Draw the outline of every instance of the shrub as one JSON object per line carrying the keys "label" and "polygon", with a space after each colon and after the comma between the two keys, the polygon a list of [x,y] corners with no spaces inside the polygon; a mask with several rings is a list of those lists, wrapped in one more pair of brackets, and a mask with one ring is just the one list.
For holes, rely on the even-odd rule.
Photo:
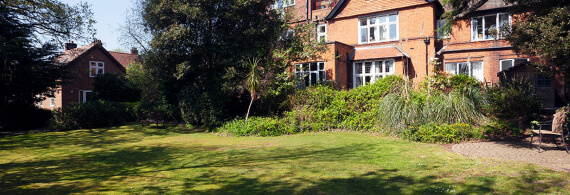
{"label": "shrub", "polygon": [[416,128],[412,127],[408,128],[407,133],[405,133],[406,137],[407,138],[415,141],[419,141],[429,143],[457,143],[463,140],[468,140],[474,137],[476,138],[480,138],[482,134],[478,130],[473,128],[469,125],[464,123],[458,123],[449,125],[447,124],[430,123],[425,124],[420,126]]}
{"label": "shrub", "polygon": [[54,117],[50,123],[50,127],[53,130],[67,130],[75,128],[91,128],[118,125],[124,122],[136,121],[136,115],[134,111],[135,104],[125,104],[116,102],[100,101],[89,101],[82,103],[71,103],[63,109],[54,110]]}
{"label": "shrub", "polygon": [[39,108],[33,105],[25,105],[19,106],[13,105],[9,105],[3,110],[7,112],[6,114],[1,114],[0,123],[0,130],[9,131],[20,131],[45,128],[52,115],[50,110]]}
{"label": "shrub", "polygon": [[231,121],[226,123],[215,131],[225,135],[236,136],[276,136],[296,133],[297,131],[294,124],[288,124],[283,121],[276,118],[264,117],[252,117],[248,119],[248,123],[246,125],[243,119],[235,119]]}
{"label": "shrub", "polygon": [[379,123],[382,128],[381,131],[396,135],[405,136],[405,130],[411,126],[421,126],[430,123],[443,124],[466,123],[472,125],[480,124],[487,120],[479,106],[485,104],[485,100],[481,94],[480,88],[476,87],[468,87],[464,89],[458,89],[447,92],[443,92],[435,90],[429,91],[427,90],[415,91],[410,81],[406,80],[403,84],[395,86],[394,91],[382,99],[378,111],[378,115],[380,119]]}
{"label": "shrub", "polygon": [[486,89],[486,95],[489,103],[486,109],[487,114],[500,120],[512,121],[521,124],[528,124],[529,121],[536,119],[541,108],[541,102],[539,98],[533,94],[533,88],[531,83],[528,79],[522,78],[517,78],[504,81],[503,83],[498,83],[493,86]]}

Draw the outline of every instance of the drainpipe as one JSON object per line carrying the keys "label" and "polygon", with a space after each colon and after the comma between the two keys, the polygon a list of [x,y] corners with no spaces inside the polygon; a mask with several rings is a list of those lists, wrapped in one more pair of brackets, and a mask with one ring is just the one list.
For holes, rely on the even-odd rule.
{"label": "drainpipe", "polygon": [[428,75],[428,46],[430,43],[430,38],[426,36],[426,39],[424,39],[424,42],[426,46],[425,49],[426,47],[426,52],[425,56],[426,62],[426,78]]}
{"label": "drainpipe", "polygon": [[309,21],[309,0],[306,0],[306,19],[308,23]]}

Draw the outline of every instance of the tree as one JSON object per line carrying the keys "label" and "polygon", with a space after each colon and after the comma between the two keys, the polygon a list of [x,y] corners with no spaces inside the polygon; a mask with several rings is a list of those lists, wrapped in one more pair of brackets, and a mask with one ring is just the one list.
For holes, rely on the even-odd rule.
{"label": "tree", "polygon": [[97,99],[102,100],[117,102],[135,102],[140,100],[141,95],[141,91],[123,75],[118,73],[112,74],[98,74],[93,83],[93,90]]}
{"label": "tree", "polygon": [[[55,56],[58,43],[70,38],[84,38],[88,32],[95,32],[90,28],[93,21],[89,6],[85,4],[70,6],[54,0],[5,0],[0,2],[0,92],[0,129],[14,128],[14,124],[23,124],[19,121],[27,119],[26,112],[34,109],[34,103],[40,101],[42,96],[49,96],[48,90],[53,89],[59,84],[65,72],[65,68],[53,60]],[[50,40],[45,42],[41,40]]]}
{"label": "tree", "polygon": [[[513,22],[511,27],[504,29],[508,31],[505,39],[510,42],[514,49],[517,53],[532,56],[538,56],[540,60],[536,65],[542,70],[561,73],[561,75],[567,78],[570,74],[570,0],[503,0],[506,4],[510,6],[508,10],[513,16]],[[444,0],[443,3],[452,7],[451,11],[447,12],[442,16],[449,20],[444,27],[444,31],[451,32],[451,27],[466,16],[475,11],[490,0]]]}
{"label": "tree", "polygon": [[295,32],[293,36],[280,36],[290,28],[287,22],[288,16],[283,17],[278,10],[267,11],[273,0],[221,0],[217,1],[205,0],[195,0],[191,1],[173,0],[166,2],[155,0],[142,0],[144,24],[154,36],[151,42],[151,50],[147,53],[143,68],[160,82],[160,88],[168,102],[180,109],[184,122],[212,126],[220,125],[223,121],[231,117],[242,116],[247,105],[244,96],[243,84],[248,72],[248,68],[245,63],[240,63],[248,59],[257,58],[263,59],[259,64],[266,73],[261,80],[270,80],[274,78],[280,78],[275,80],[285,81],[285,77],[278,76],[286,70],[285,59],[295,60],[315,55],[316,52],[304,51],[312,45],[303,45],[301,37],[310,35],[303,32]]}
{"label": "tree", "polygon": [[260,76],[261,78],[260,73],[258,63],[259,65],[259,59],[255,58],[256,59],[250,59],[247,63],[248,68],[249,66],[249,72],[246,78],[246,87],[249,89],[250,93],[251,99],[246,116],[245,117],[245,124],[247,124],[248,117],[253,103],[257,96],[256,92],[259,88]]}

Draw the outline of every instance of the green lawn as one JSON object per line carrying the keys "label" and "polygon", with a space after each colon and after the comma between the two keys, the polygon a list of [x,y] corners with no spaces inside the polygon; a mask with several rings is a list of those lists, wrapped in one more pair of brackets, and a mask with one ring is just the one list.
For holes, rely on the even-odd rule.
{"label": "green lawn", "polygon": [[482,194],[486,193],[503,194],[557,193],[570,195],[570,174],[555,171],[529,164],[478,158],[474,159],[448,152],[444,146],[409,142],[393,138],[363,133],[336,132],[314,133],[276,137],[222,137],[209,133],[198,132],[183,128],[157,129],[133,125],[112,128],[49,133],[0,138],[0,194],[134,194],[322,194]]}

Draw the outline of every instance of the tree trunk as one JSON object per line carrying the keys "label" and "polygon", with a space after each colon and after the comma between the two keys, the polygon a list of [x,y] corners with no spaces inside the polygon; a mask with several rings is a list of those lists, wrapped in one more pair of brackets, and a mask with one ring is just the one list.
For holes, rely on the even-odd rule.
{"label": "tree trunk", "polygon": [[252,105],[255,98],[253,97],[252,97],[249,105],[247,113],[245,119],[245,124],[247,124],[248,118],[250,111]]}

